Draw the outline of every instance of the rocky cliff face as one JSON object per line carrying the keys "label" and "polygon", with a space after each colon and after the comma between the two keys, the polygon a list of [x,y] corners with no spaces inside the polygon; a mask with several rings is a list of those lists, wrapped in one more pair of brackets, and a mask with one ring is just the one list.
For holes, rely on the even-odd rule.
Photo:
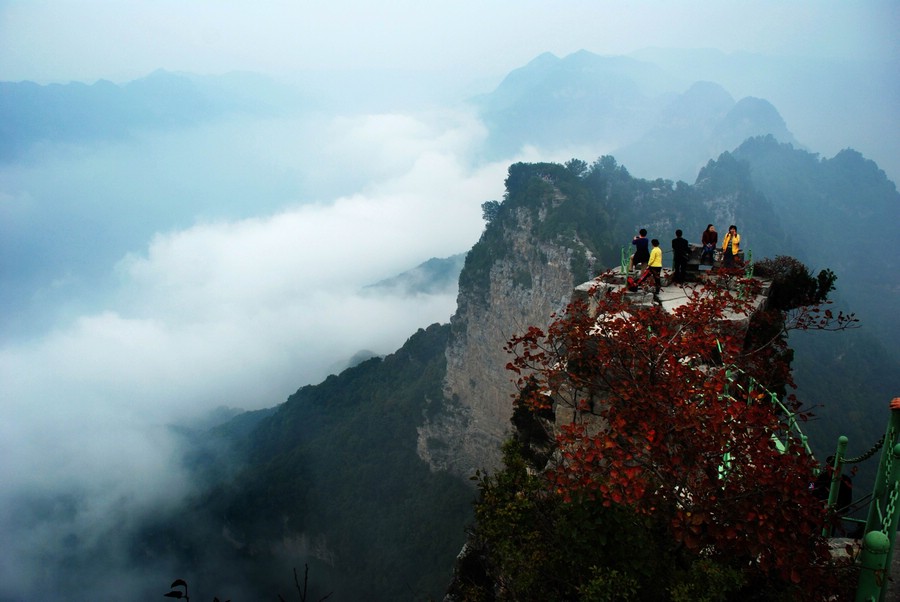
{"label": "rocky cliff face", "polygon": [[[455,474],[468,475],[480,468],[492,469],[500,464],[499,447],[509,432],[515,387],[505,366],[511,359],[503,349],[507,341],[530,326],[542,326],[548,323],[552,313],[563,308],[571,298],[574,283],[583,281],[593,274],[579,273],[586,267],[592,272],[597,260],[579,239],[541,241],[533,235],[550,210],[564,201],[566,196],[547,178],[539,211],[524,207],[515,208],[505,219],[492,222],[479,244],[487,244],[488,233],[494,241],[487,279],[483,286],[464,286],[465,272],[461,280],[457,311],[451,320],[452,336],[446,352],[447,370],[444,386],[445,406],[437,416],[425,422],[418,430],[418,453],[434,470],[447,470]],[[474,269],[468,262],[465,270]],[[573,263],[581,267],[573,269]]]}
{"label": "rocky cliff face", "polygon": [[753,233],[750,248],[765,252],[779,246],[780,228],[768,201],[753,190],[748,170],[727,153],[702,169],[695,186],[634,179],[611,158],[602,158],[592,166],[545,164],[514,164],[508,173],[506,198],[488,224],[478,243],[469,251],[460,279],[457,311],[451,320],[451,334],[446,353],[447,365],[442,400],[432,400],[417,434],[417,454],[433,468],[465,476],[480,468],[494,469],[500,461],[499,445],[509,433],[515,389],[505,366],[511,359],[503,348],[510,338],[532,326],[545,327],[553,313],[566,307],[575,287],[619,261],[619,244],[628,245],[631,235],[643,226],[662,241],[664,253],[668,248],[668,239],[678,227],[699,233],[710,221],[724,229],[733,222]]}

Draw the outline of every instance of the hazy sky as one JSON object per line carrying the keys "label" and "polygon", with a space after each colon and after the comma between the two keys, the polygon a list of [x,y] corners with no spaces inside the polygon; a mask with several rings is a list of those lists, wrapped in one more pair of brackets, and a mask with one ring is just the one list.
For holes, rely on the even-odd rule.
{"label": "hazy sky", "polygon": [[480,76],[503,74],[547,50],[561,57],[582,48],[600,54],[623,54],[649,46],[702,48],[782,54],[866,57],[897,56],[898,3],[891,1],[696,1],[609,1],[583,0],[548,2],[544,0],[423,2],[416,0],[311,2],[307,1],[75,0],[0,1],[0,80],[92,81],[98,78],[129,80],[159,68],[207,73],[246,70],[283,74],[310,69],[411,69]]}

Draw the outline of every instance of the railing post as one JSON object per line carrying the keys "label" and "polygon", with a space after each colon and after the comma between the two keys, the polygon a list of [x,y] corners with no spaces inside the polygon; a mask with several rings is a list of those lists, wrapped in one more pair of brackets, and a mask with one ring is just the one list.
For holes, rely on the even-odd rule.
{"label": "railing post", "polygon": [[886,594],[895,537],[900,515],[897,506],[898,497],[900,497],[900,444],[897,444],[897,436],[900,431],[900,397],[892,399],[890,405],[891,415],[882,446],[882,452],[866,522],[861,559],[861,569],[856,598],[857,602],[884,600]]}
{"label": "railing post", "polygon": [[873,530],[880,530],[882,519],[879,505],[884,498],[888,485],[888,468],[892,463],[892,453],[896,440],[896,435],[900,426],[900,398],[894,398],[891,403],[891,415],[883,443],[882,452],[873,490],[872,501],[870,505],[865,528],[866,533]]}
{"label": "railing post", "polygon": [[858,586],[856,593],[855,602],[875,602],[880,598],[887,575],[886,570],[888,553],[891,545],[887,536],[880,531],[870,531],[864,536],[861,557],[861,568]]}
{"label": "railing post", "polygon": [[[748,251],[747,255],[748,259],[745,263],[746,264],[744,275],[747,280],[753,277],[753,272],[754,270],[752,262],[752,251]],[[743,283],[739,285],[738,291],[738,298],[743,300],[747,288],[746,284]]]}
{"label": "railing post", "polygon": [[622,246],[621,250],[620,271],[623,276],[627,274],[627,260],[626,247]]}
{"label": "railing post", "polygon": [[[884,527],[889,543],[889,547],[886,556],[886,569],[889,577],[892,564],[893,553],[897,530],[900,523],[900,509],[897,508],[898,497],[900,497],[900,444],[896,444],[892,450],[893,460],[892,469],[888,481],[888,502],[886,508],[886,523]],[[882,590],[880,600],[884,602],[887,588],[883,586]]]}
{"label": "railing post", "polygon": [[[843,466],[843,461],[848,443],[848,438],[845,436],[839,436],[838,443],[833,464],[830,468],[832,473],[827,504],[829,511],[833,510],[838,498],[841,482]],[[823,528],[822,537],[829,537],[831,533],[831,525],[828,524]]]}

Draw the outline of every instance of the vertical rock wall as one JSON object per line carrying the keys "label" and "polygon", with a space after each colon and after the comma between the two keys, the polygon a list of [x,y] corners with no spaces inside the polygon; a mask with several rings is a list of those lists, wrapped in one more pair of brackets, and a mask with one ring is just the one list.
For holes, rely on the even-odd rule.
{"label": "vertical rock wall", "polygon": [[[460,288],[457,311],[451,321],[453,334],[446,353],[447,365],[444,407],[419,428],[418,454],[434,468],[468,476],[477,469],[491,470],[500,464],[500,445],[509,433],[515,389],[512,373],[504,368],[511,358],[504,350],[505,343],[514,335],[522,333],[530,326],[545,327],[553,313],[564,308],[571,299],[574,279],[570,263],[574,252],[571,246],[536,240],[532,233],[535,219],[542,220],[547,212],[518,208],[511,227],[508,223],[501,234],[506,252],[492,264],[487,293]],[[557,190],[549,202],[557,204],[562,201]],[[589,250],[583,249],[592,267],[595,261]],[[582,281],[585,275],[578,274],[577,280]]]}

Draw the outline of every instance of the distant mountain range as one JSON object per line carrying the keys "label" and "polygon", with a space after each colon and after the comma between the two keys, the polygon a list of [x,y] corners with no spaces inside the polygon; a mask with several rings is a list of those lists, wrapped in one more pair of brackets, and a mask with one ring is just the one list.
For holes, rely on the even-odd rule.
{"label": "distant mountain range", "polygon": [[34,144],[42,142],[82,142],[124,138],[139,128],[167,128],[189,126],[227,114],[244,113],[270,115],[307,102],[292,89],[255,74],[237,72],[220,76],[199,76],[158,70],[145,77],[120,85],[102,79],[90,85],[79,83],[41,85],[31,82],[0,82],[0,161],[10,161],[20,156]]}
{"label": "distant mountain range", "polygon": [[[897,58],[887,57],[880,63],[728,53],[709,49],[681,50],[649,48],[626,56],[601,56],[583,50],[561,58],[547,52],[508,74],[494,90],[470,99],[490,130],[483,158],[507,159],[529,144],[547,151],[571,149],[571,156],[611,154],[640,177],[691,181],[705,161],[737,146],[747,137],[770,134],[780,141],[833,153],[849,145],[876,159],[889,174],[900,174],[900,114],[896,111],[897,79],[879,75],[897,72]],[[372,90],[376,87],[404,89],[427,84],[412,74],[301,74],[297,86],[281,84],[263,76],[247,73],[205,76],[159,71],[124,85],[101,80],[93,84],[40,85],[29,82],[0,82],[0,161],[10,161],[38,140],[72,141],[122,136],[135,127],[184,125],[234,111],[264,112],[312,109],[366,111],[416,110],[406,103],[417,95],[411,89],[391,98],[396,106]]]}
{"label": "distant mountain range", "polygon": [[765,99],[746,97],[736,101],[720,84],[701,80],[677,91],[683,82],[652,63],[626,57],[605,57],[581,51],[561,59],[547,52],[508,75],[494,91],[473,99],[490,131],[486,153],[493,158],[511,156],[528,144],[547,150],[602,148],[638,176],[690,180],[709,159],[734,148],[749,137],[772,134],[779,142],[798,144],[777,109]]}

